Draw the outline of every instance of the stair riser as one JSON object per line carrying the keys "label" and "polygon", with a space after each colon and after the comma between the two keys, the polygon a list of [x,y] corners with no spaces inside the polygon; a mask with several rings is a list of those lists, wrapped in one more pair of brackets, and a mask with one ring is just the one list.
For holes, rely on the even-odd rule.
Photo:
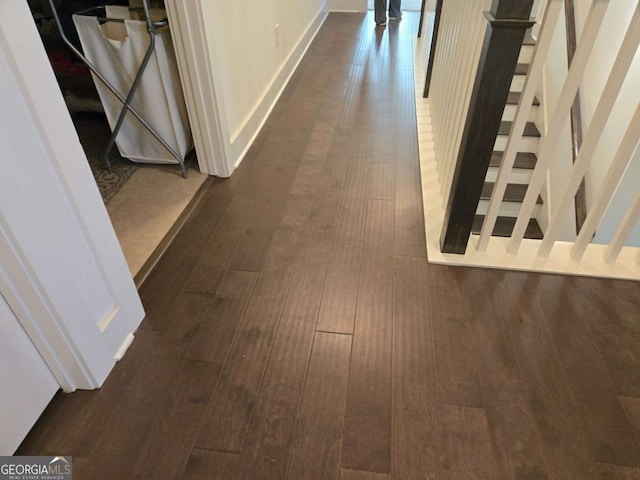
{"label": "stair riser", "polygon": [[[515,184],[529,184],[532,176],[532,170],[513,169],[510,174],[508,179],[508,183]],[[498,167],[489,167],[486,177],[485,181],[487,182],[496,183],[497,179],[498,171]]]}
{"label": "stair riser", "polygon": [[[523,137],[520,144],[519,149],[520,152],[537,153],[538,150],[539,138],[533,137]],[[503,151],[506,149],[507,137],[506,135],[498,135],[494,147],[494,151]]]}
{"label": "stair riser", "polygon": [[522,92],[523,90],[526,77],[525,75],[514,75],[512,82],[511,81],[510,91],[515,92]]}
{"label": "stair riser", "polygon": [[[514,202],[502,202],[501,207],[499,212],[499,216],[514,217],[518,216],[522,204]],[[476,213],[479,215],[486,215],[488,210],[489,202],[488,200],[480,200]],[[537,204],[534,209],[533,218],[537,218],[541,208],[542,208],[542,205]]]}
{"label": "stair riser", "polygon": [[[506,105],[503,114],[502,121],[514,121],[516,112],[517,108],[517,105]],[[534,122],[537,118],[539,106],[532,106],[529,112],[528,117],[528,121]]]}
{"label": "stair riser", "polygon": [[534,50],[534,46],[527,45],[523,45],[520,52],[518,60],[518,63],[523,63],[530,64],[532,59]]}

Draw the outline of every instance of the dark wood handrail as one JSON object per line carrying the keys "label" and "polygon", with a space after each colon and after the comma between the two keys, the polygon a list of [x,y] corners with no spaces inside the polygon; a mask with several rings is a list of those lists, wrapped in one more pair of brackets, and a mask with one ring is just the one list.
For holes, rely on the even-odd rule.
{"label": "dark wood handrail", "polygon": [[494,145],[497,136],[515,69],[526,31],[536,22],[529,21],[534,0],[493,0],[491,11],[485,15],[489,23],[485,37],[464,129],[459,153],[454,170],[453,179],[449,198],[445,212],[444,223],[440,241],[441,251],[445,253],[464,254],[468,243]]}
{"label": "dark wood handrail", "polygon": [[[432,76],[437,44],[440,21],[442,13],[443,1],[445,0],[436,0],[436,6],[435,13],[433,30],[426,73],[425,82],[423,93],[423,98],[428,98]],[[423,6],[424,4],[426,0],[423,0]]]}
{"label": "dark wood handrail", "polygon": [[[572,135],[572,152],[573,162],[575,162],[583,142],[583,132],[580,95],[578,91],[570,112]],[[574,0],[565,0],[566,33],[568,64],[570,66],[573,60],[577,46],[576,20],[574,4]],[[579,233],[585,221],[587,216],[585,179],[583,178],[575,196],[575,215],[576,233]]]}

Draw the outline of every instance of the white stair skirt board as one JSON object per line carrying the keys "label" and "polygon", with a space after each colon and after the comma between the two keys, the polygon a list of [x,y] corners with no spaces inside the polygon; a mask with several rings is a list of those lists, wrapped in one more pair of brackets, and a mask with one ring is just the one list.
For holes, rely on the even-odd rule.
{"label": "white stair skirt board", "polygon": [[[552,273],[560,273],[587,276],[640,280],[640,271],[637,267],[636,259],[640,256],[636,249],[624,247],[616,263],[606,265],[602,260],[607,246],[591,244],[587,247],[586,253],[581,261],[572,260],[570,254],[573,244],[569,242],[557,242],[548,257],[539,257],[537,254],[541,241],[524,239],[517,255],[507,253],[508,238],[492,237],[487,250],[481,253],[475,249],[479,235],[471,235],[466,255],[442,254],[439,243],[444,216],[430,120],[430,100],[421,98],[425,72],[425,62],[421,57],[426,51],[423,38],[413,42],[415,53],[420,51],[415,60],[416,112],[419,142],[419,149],[427,246],[427,255],[429,263]],[[500,137],[496,143],[500,144]],[[535,151],[535,144],[531,151]]]}

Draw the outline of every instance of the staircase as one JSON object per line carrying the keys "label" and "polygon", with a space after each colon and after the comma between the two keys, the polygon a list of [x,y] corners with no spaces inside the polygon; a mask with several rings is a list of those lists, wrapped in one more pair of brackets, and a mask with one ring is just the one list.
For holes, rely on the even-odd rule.
{"label": "staircase", "polygon": [[[528,122],[526,126],[521,144],[521,148],[516,158],[514,169],[501,206],[500,215],[492,232],[493,236],[509,237],[512,232],[534,168],[536,164],[539,140],[541,135],[535,124],[541,102],[535,97]],[[487,174],[471,232],[476,234],[480,233],[497,173],[510,130],[533,53],[535,42],[531,35],[526,35],[515,72],[500,128]],[[536,218],[543,203],[542,197],[538,197],[537,205],[534,214],[527,227],[525,238],[538,239],[543,239],[543,232]]]}

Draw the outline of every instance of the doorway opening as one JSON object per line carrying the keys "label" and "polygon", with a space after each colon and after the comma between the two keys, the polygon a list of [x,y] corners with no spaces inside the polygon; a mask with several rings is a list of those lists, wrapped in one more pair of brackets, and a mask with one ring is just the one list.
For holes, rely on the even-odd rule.
{"label": "doorway opening", "polygon": [[[420,11],[421,5],[422,0],[402,0],[402,11]],[[374,0],[368,0],[368,9],[373,11],[374,7]]]}
{"label": "doorway opening", "polygon": [[[200,172],[194,149],[184,157],[188,174],[185,180],[178,164],[164,165],[134,162],[120,155],[115,145],[108,156],[112,169],[108,170],[104,157],[111,134],[111,130],[101,101],[89,70],[64,43],[55,24],[48,0],[28,0],[31,12],[91,169],[124,254],[132,276],[139,285],[152,266],[154,254],[185,209],[207,178],[206,174]],[[78,37],[70,14],[103,3],[92,0],[55,0],[55,5],[68,38],[73,42]],[[139,7],[139,0],[113,0],[107,3],[128,6],[132,8]],[[152,7],[164,8],[164,0],[152,0]]]}

